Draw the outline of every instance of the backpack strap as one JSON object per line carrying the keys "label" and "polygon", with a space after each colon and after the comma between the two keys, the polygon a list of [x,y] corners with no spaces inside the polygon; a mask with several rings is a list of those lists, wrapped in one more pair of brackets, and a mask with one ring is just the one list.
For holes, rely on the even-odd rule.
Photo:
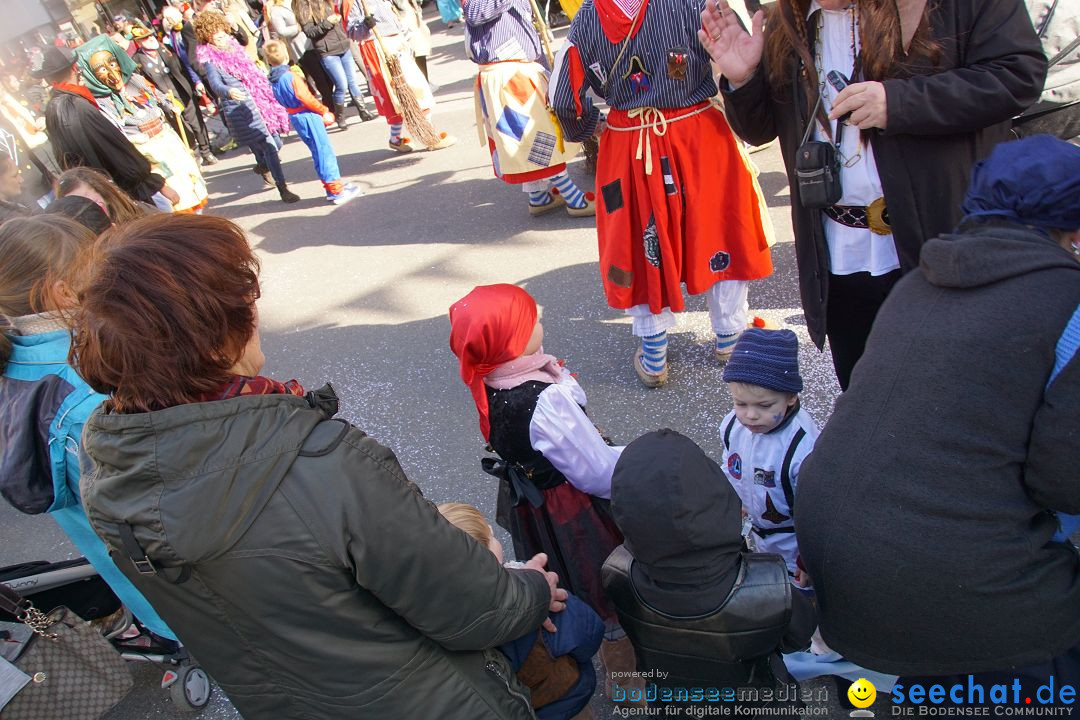
{"label": "backpack strap", "polygon": [[730,451],[730,436],[737,418],[734,414],[724,430],[723,437],[723,442],[725,450]]}
{"label": "backpack strap", "polygon": [[802,440],[806,434],[806,430],[800,427],[795,434],[786,452],[781,469],[781,482],[783,491],[788,507],[788,511],[793,514],[794,508],[795,497],[790,475],[790,467],[797,449]]}

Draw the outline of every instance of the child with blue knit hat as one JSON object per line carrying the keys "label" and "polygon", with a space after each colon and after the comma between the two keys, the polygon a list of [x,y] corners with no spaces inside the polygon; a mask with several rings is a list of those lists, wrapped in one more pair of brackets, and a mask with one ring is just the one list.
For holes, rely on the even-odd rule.
{"label": "child with blue knit hat", "polygon": [[742,501],[745,514],[749,519],[757,551],[782,555],[793,578],[797,573],[798,550],[793,519],[795,495],[801,464],[813,448],[820,430],[808,413],[800,408],[799,395],[803,388],[798,362],[798,339],[792,331],[751,328],[742,333],[722,376],[733,397],[734,408],[721,422],[724,447],[723,470]]}

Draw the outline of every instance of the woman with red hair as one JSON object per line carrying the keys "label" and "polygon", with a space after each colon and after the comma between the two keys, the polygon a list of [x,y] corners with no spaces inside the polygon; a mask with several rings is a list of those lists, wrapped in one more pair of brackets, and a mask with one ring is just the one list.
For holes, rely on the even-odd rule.
{"label": "woman with red hair", "polygon": [[587,602],[604,619],[607,632],[600,652],[608,671],[634,671],[633,652],[602,586],[600,571],[606,558],[623,540],[610,512],[611,476],[623,448],[614,446],[602,435],[585,411],[586,394],[561,361],[543,351],[543,326],[539,320],[536,302],[525,290],[507,283],[477,287],[450,308],[450,348],[459,359],[461,378],[469,388],[477,408],[481,434],[501,460],[484,458],[483,470],[501,479],[496,520],[510,532],[518,559],[543,552],[565,588]]}
{"label": "woman with red hair", "polygon": [[486,720],[533,719],[528,694],[496,647],[537,629],[566,597],[540,555],[519,568],[504,569],[492,554],[445,521],[404,474],[393,452],[345,421],[333,419],[338,401],[330,385],[308,393],[294,380],[283,382],[264,376],[257,314],[258,263],[242,231],[224,218],[157,215],[120,226],[102,239],[76,313],[73,356],[88,384],[109,397],[87,422],[82,444],[92,464],[82,483],[84,505],[94,530],[117,552],[117,565],[148,598],[248,720],[350,720],[429,717]]}

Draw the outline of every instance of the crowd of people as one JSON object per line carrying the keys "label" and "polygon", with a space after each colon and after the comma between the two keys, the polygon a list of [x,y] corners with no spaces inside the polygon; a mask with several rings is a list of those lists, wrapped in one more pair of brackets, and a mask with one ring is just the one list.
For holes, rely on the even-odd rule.
{"label": "crowd of people", "polygon": [[[426,66],[431,37],[418,5],[411,0],[352,0],[344,3],[325,0],[265,0],[258,12],[241,0],[201,0],[193,5],[169,2],[155,18],[114,17],[110,34],[100,34],[80,43],[61,43],[30,54],[9,73],[0,108],[25,157],[40,171],[49,198],[57,174],[74,166],[100,169],[128,194],[165,212],[200,213],[210,200],[202,170],[217,163],[218,155],[236,146],[249,148],[255,160],[254,171],[289,204],[301,199],[289,189],[278,156],[284,137],[294,131],[309,146],[328,201],[339,205],[360,194],[357,187],[335,176],[336,159],[324,131],[312,131],[315,122],[346,131],[351,108],[365,122],[383,114],[390,128],[389,147],[396,152],[449,147],[457,141],[451,134],[434,130],[429,116],[435,104]],[[274,66],[288,69],[296,87],[281,94],[270,87]],[[372,94],[377,112],[368,107],[361,76]],[[412,141],[404,131],[428,133],[420,144]],[[394,84],[402,73],[408,82],[404,88]],[[417,104],[421,111],[404,119]]]}
{"label": "crowd of people", "polygon": [[[764,715],[800,711],[800,696],[775,691],[812,676],[875,677],[879,691],[920,687],[1080,685],[1080,555],[1071,540],[1080,500],[1080,161],[1072,86],[1054,73],[1073,66],[1080,13],[1019,0],[782,0],[744,16],[724,0],[585,0],[556,56],[535,3],[513,0],[438,1],[446,25],[463,22],[468,56],[476,65],[476,121],[496,177],[527,192],[529,214],[596,215],[601,283],[609,306],[625,311],[640,342],[629,361],[645,387],[669,383],[668,338],[689,295],[706,295],[714,355],[732,404],[715,415],[724,446],[715,460],[676,429],[655,429],[620,446],[598,429],[579,376],[546,351],[537,299],[515,284],[478,285],[449,308],[449,343],[489,452],[480,466],[499,481],[494,519],[465,503],[432,504],[403,472],[392,450],[339,417],[336,391],[262,376],[259,260],[239,226],[215,216],[201,168],[215,163],[215,124],[255,157],[255,169],[286,203],[296,202],[278,159],[283,135],[294,131],[310,152],[328,201],[340,205],[361,193],[340,171],[327,128],[346,128],[346,95],[363,120],[372,117],[357,79],[360,66],[395,153],[448,147],[455,139],[434,125],[425,22],[413,0],[267,0],[259,23],[244,4],[219,0],[194,9],[166,6],[157,28],[129,21],[75,48],[47,48],[34,72],[53,88],[34,131],[46,135],[59,166],[44,213],[30,212],[17,165],[0,154],[0,494],[22,513],[49,513],[132,613],[152,644],[191,651],[245,718],[429,718],[584,720],[597,687],[620,708],[650,705],[678,718],[706,706],[741,703]],[[748,150],[777,139],[787,172],[801,297],[810,340],[830,350],[841,394],[823,427],[802,408],[797,334],[749,320],[754,281],[771,275],[773,228]],[[566,163],[598,140],[594,194],[571,181]],[[491,522],[510,533],[515,560],[508,560]]]}

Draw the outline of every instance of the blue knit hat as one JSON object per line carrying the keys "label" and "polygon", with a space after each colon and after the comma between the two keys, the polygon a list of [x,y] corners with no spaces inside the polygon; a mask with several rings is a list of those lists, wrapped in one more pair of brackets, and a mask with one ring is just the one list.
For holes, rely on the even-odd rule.
{"label": "blue knit hat", "polygon": [[724,370],[722,379],[726,382],[741,382],[779,392],[798,393],[804,389],[798,363],[798,339],[792,330],[774,330],[751,328],[742,333]]}

